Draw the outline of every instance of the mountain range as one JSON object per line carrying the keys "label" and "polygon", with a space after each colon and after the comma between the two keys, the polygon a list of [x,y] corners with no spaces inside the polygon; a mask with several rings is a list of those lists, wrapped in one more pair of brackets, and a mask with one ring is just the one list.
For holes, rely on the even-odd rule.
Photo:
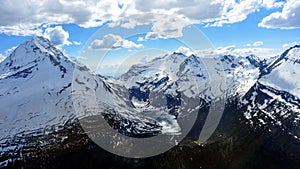
{"label": "mountain range", "polygon": [[[188,56],[175,52],[158,57],[146,63],[133,65],[129,70],[118,78],[106,77],[99,74],[92,73],[86,66],[67,56],[53,45],[46,38],[36,36],[17,47],[0,65],[0,168],[72,168],[76,167],[85,168],[109,167],[122,168],[254,168],[298,168],[300,159],[300,68],[300,46],[291,47],[280,55],[272,58],[263,60],[253,55],[245,57],[230,55],[223,55],[211,57],[192,55]],[[90,138],[102,124],[96,124],[99,116],[103,116],[107,123],[113,130],[126,136],[138,138],[147,138],[162,135],[174,138],[179,144],[167,152],[157,156],[145,159],[131,159],[115,156],[98,147]],[[211,137],[203,142],[199,141],[200,129],[205,129],[209,118],[214,119],[215,126]],[[220,116],[210,116],[210,111],[218,111],[212,108],[218,101],[222,104],[216,106],[223,112]],[[92,158],[82,158],[80,154],[94,157]]]}

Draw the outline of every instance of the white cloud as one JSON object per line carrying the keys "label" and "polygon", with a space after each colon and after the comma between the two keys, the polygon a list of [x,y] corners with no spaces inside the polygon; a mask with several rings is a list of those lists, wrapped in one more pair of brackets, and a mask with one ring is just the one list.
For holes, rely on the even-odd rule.
{"label": "white cloud", "polygon": [[284,5],[281,12],[277,11],[272,13],[264,18],[263,19],[258,25],[261,27],[270,28],[279,28],[283,29],[300,28],[300,1],[298,0],[287,0],[287,1]]}
{"label": "white cloud", "polygon": [[185,55],[186,56],[190,56],[194,54],[192,50],[186,47],[182,46],[181,46],[174,52],[179,53],[181,53]]}
{"label": "white cloud", "polygon": [[274,8],[278,8],[282,6],[282,2],[277,2],[274,0],[246,0],[242,1],[228,0],[224,1],[220,0],[215,0],[216,3],[221,2],[222,4],[222,15],[206,25],[207,27],[210,26],[222,26],[225,24],[230,24],[240,22],[246,20],[249,14],[259,11],[261,8],[265,8],[269,9]]}
{"label": "white cloud", "polygon": [[252,43],[245,44],[246,47],[259,47],[263,45],[264,44],[263,41],[257,41],[255,42],[251,44]]}
{"label": "white cloud", "polygon": [[263,42],[261,41],[257,41],[253,43],[252,46],[257,47],[264,45],[263,44]]}
{"label": "white cloud", "polygon": [[[146,6],[143,0],[135,0],[134,3],[135,10],[131,10],[139,14],[144,14],[142,15],[130,15],[126,18],[121,18],[127,22],[121,24],[121,26],[128,28],[132,28],[137,25],[144,25],[152,23],[153,24],[152,31],[147,34],[146,38],[154,39],[159,38],[176,38],[182,36],[182,29],[186,26],[192,23],[207,23],[206,26],[221,26],[225,24],[229,24],[243,21],[243,20],[247,19],[247,16],[252,13],[263,7],[263,0],[253,0],[241,1],[237,2],[233,0],[212,0],[214,1],[200,0],[189,1],[183,0],[161,0],[149,1]],[[158,14],[168,14],[167,16]],[[178,17],[176,20],[176,16]],[[119,24],[122,22],[118,22]]]}
{"label": "white cloud", "polygon": [[212,26],[221,26],[225,24],[229,24],[243,21],[243,20],[247,19],[247,16],[252,13],[255,12],[260,8],[261,2],[256,0],[248,0],[246,1],[240,1],[240,3],[236,3],[235,1],[224,1],[223,11],[222,15],[217,21],[212,24]]}
{"label": "white cloud", "polygon": [[48,38],[52,44],[58,46],[69,45],[72,43],[68,41],[69,35],[70,34],[61,27],[62,26],[57,26],[53,28],[50,28],[52,27],[46,29],[44,33],[44,37]]}
{"label": "white cloud", "polygon": [[137,41],[140,42],[144,41],[144,38],[142,37],[138,37]]}
{"label": "white cloud", "polygon": [[108,50],[112,49],[127,48],[141,48],[144,46],[141,44],[137,44],[133,42],[122,38],[121,36],[112,34],[108,34],[104,36],[103,39],[97,39],[93,41],[89,47],[89,48],[93,49]]}
{"label": "white cloud", "polygon": [[135,0],[134,3],[135,7],[138,11],[145,12],[159,12],[172,15],[181,16],[186,18],[190,21],[194,23],[208,23],[207,26],[221,26],[225,24],[237,23],[247,19],[248,15],[258,11],[262,8],[271,9],[280,7],[285,3],[281,2],[277,2],[277,0],[243,0],[239,1],[233,0],[209,0],[211,1],[203,0],[195,0],[191,1],[181,0],[159,0],[151,1],[147,2],[147,5],[144,5],[144,0]]}
{"label": "white cloud", "polygon": [[150,25],[151,23],[151,31],[146,34],[145,39],[154,39],[161,38],[165,39],[170,38],[175,38],[180,37],[184,34],[182,32],[183,28],[191,24],[190,22],[189,22],[185,19],[164,14],[160,13],[142,13],[144,14],[131,15],[127,17],[122,17],[122,21],[114,22],[109,25],[112,27],[119,26],[130,29],[141,25]]}
{"label": "white cloud", "polygon": [[[127,9],[126,7],[127,1],[122,2],[122,0],[115,1],[107,0],[96,1],[68,0],[53,0],[49,1],[31,0],[0,0],[0,33],[5,33],[11,35],[20,35],[24,36],[37,34],[38,35],[42,35],[42,26],[45,25],[59,24],[74,23],[80,26],[85,27],[93,27],[102,25],[105,22],[111,20],[115,20]],[[124,7],[119,9],[118,3],[124,3]]]}
{"label": "white cloud", "polygon": [[191,1],[181,0],[159,0],[151,1],[147,2],[146,6],[144,0],[135,0],[134,3],[137,10],[143,12],[154,12],[159,13],[157,12],[168,14],[172,14],[184,16],[190,19],[191,20],[199,20],[203,21],[210,20],[215,18],[219,18],[222,14],[222,10],[223,4],[220,0],[206,1],[208,0],[195,0]]}
{"label": "white cloud", "polygon": [[72,44],[77,45],[81,45],[82,43],[78,41],[72,41]]}
{"label": "white cloud", "polygon": [[230,54],[237,48],[233,45],[230,46],[222,47],[220,47],[216,48],[215,51],[217,54],[225,54],[223,55],[227,54],[225,55]]}
{"label": "white cloud", "polygon": [[225,55],[247,56],[251,55],[255,55],[262,59],[267,58],[273,57],[277,55],[281,52],[283,52],[278,49],[272,48],[260,48],[256,47],[240,48],[236,48],[236,47],[232,45],[233,46],[219,47],[215,49],[198,50],[197,53],[198,55],[205,56]]}
{"label": "white cloud", "polygon": [[274,8],[278,8],[283,6],[284,2],[276,2],[276,0],[263,0],[262,5],[264,7],[268,9]]}
{"label": "white cloud", "polygon": [[291,47],[299,44],[295,41],[291,43],[288,43],[284,44],[283,43],[282,48],[286,48]]}
{"label": "white cloud", "polygon": [[154,32],[147,32],[147,33],[144,39],[152,39],[153,40],[158,39],[159,36],[158,33]]}
{"label": "white cloud", "polygon": [[258,56],[260,58],[265,59],[263,58],[268,58],[273,57],[279,54],[281,51],[277,49],[273,48],[257,48],[253,47],[255,48],[238,48],[233,51],[233,54],[236,55],[244,56],[248,56],[252,54]]}
{"label": "white cloud", "polygon": [[0,54],[0,62],[2,62],[6,57],[4,55]]}
{"label": "white cloud", "polygon": [[[143,25],[153,23],[152,32],[156,32],[159,38],[178,37],[181,35],[182,28],[186,26],[181,23],[177,23],[178,21],[167,18],[156,18],[150,15],[160,13],[172,16],[177,16],[193,23],[207,23],[207,26],[220,26],[233,23],[240,22],[246,19],[248,15],[257,11],[261,8],[271,9],[280,7],[283,3],[272,0],[245,0],[241,1],[231,0],[195,0],[191,1],[181,0],[163,0],[147,1],[146,5],[144,0],[118,0],[114,1],[108,0],[103,0],[99,1],[93,0],[88,1],[76,0],[53,0],[49,1],[31,0],[0,0],[0,33],[5,33],[11,35],[34,35],[32,34],[42,35],[43,28],[55,24],[62,24],[73,23],[85,28],[99,26],[108,21],[120,23],[120,20],[129,22],[122,24],[124,27],[131,28],[136,25]],[[143,15],[143,17],[135,17],[138,15]]]}

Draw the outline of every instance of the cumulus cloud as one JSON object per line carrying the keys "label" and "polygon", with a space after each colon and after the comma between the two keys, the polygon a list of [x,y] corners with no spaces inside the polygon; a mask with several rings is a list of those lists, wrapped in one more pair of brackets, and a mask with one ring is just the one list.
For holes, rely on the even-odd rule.
{"label": "cumulus cloud", "polygon": [[159,12],[173,15],[182,16],[190,21],[194,23],[208,23],[207,26],[221,26],[225,24],[229,24],[243,21],[243,20],[247,19],[248,15],[258,11],[262,8],[270,9],[277,8],[281,7],[285,2],[277,2],[277,0],[245,0],[241,1],[231,0],[213,0],[209,1],[205,0],[195,0],[191,1],[181,0],[161,0],[149,1],[145,6],[143,0],[135,0],[134,3],[135,7],[138,11],[147,12]]}
{"label": "cumulus cloud", "polygon": [[226,54],[227,55],[232,53],[236,48],[234,45],[230,45],[232,46],[220,47],[216,48],[215,51],[217,54],[221,54],[225,55]]}
{"label": "cumulus cloud", "polygon": [[225,1],[224,4],[223,9],[223,13],[222,15],[217,21],[207,25],[208,26],[221,26],[225,24],[229,24],[243,21],[243,20],[247,19],[247,16],[255,11],[260,8],[260,2],[256,0],[249,0],[245,1],[240,1],[240,3],[236,3],[235,1]]}
{"label": "cumulus cloud", "polygon": [[151,1],[147,2],[147,5],[144,5],[145,2],[142,0],[135,0],[134,3],[137,10],[143,12],[158,12],[168,14],[175,14],[184,16],[190,19],[191,20],[202,20],[200,21],[210,20],[215,18],[219,18],[222,14],[222,9],[223,5],[221,1],[217,0],[212,1],[202,0],[187,1],[185,0],[159,0]]}
{"label": "cumulus cloud", "polygon": [[82,43],[78,41],[72,41],[72,44],[77,45],[81,45]]}
{"label": "cumulus cloud", "polygon": [[[185,25],[169,18],[156,18],[150,15],[159,13],[166,14],[170,16],[177,16],[186,20],[190,23],[205,23],[209,26],[220,26],[233,23],[240,22],[247,19],[248,15],[257,11],[262,8],[272,9],[280,7],[284,3],[273,0],[246,0],[242,1],[228,0],[195,0],[191,1],[181,0],[161,0],[149,1],[146,6],[144,0],[118,0],[114,1],[108,0],[95,1],[69,0],[53,0],[49,1],[31,0],[18,0],[14,1],[8,0],[2,0],[0,3],[0,33],[12,35],[34,35],[32,34],[42,35],[44,27],[55,24],[62,24],[73,23],[85,28],[100,26],[108,21],[112,23],[123,23],[123,27],[131,28],[137,25],[145,25],[153,22],[152,32],[157,33],[157,38],[180,37],[182,29]],[[292,8],[293,4],[298,0],[290,0],[284,7],[291,9],[297,13],[296,7]],[[299,22],[295,18],[294,24]],[[143,17],[135,17],[138,15],[143,15]],[[287,5],[289,3],[292,5]]]}
{"label": "cumulus cloud", "polygon": [[161,39],[174,38],[180,37],[184,34],[182,32],[183,28],[191,24],[190,22],[189,22],[185,19],[164,14],[160,13],[144,13],[141,15],[142,14],[130,15],[132,16],[122,18],[123,22],[113,22],[113,23],[109,25],[112,27],[119,26],[130,29],[141,25],[152,25],[151,30],[151,31],[147,33],[144,39],[152,39],[163,38]]}
{"label": "cumulus cloud", "polygon": [[137,41],[140,42],[144,41],[145,39],[142,37],[138,37]]}
{"label": "cumulus cloud", "polygon": [[145,35],[145,39],[152,39],[153,40],[158,39],[159,35],[158,33],[154,32],[147,32],[146,37]]}
{"label": "cumulus cloud", "polygon": [[299,44],[295,41],[291,43],[288,43],[284,44],[283,43],[282,48],[286,48],[291,47]]}
{"label": "cumulus cloud", "polygon": [[248,15],[250,15],[250,14],[258,11],[262,8],[270,9],[275,8],[279,8],[284,3],[280,2],[276,2],[276,0],[247,0],[243,1],[225,0],[227,1],[225,1],[217,0],[212,2],[218,3],[218,2],[222,4],[222,15],[206,25],[207,26],[222,26],[225,24],[230,24],[234,23],[241,22],[247,19]]}
{"label": "cumulus cloud", "polygon": [[244,46],[251,47],[259,47],[263,45],[263,41],[257,41],[252,44],[249,43]]}
{"label": "cumulus cloud", "polygon": [[261,41],[257,41],[253,43],[252,46],[257,47],[264,45],[263,44],[263,42]]}
{"label": "cumulus cloud", "polygon": [[[225,0],[227,1],[219,0],[214,0],[210,1],[204,0],[196,0],[192,1],[180,0],[161,0],[151,1],[144,5],[144,0],[134,0],[135,13],[142,14],[136,16],[132,15],[121,19],[128,21],[120,25],[127,28],[132,28],[137,25],[153,24],[152,31],[147,33],[145,39],[170,38],[182,37],[182,29],[186,26],[192,23],[205,23],[206,27],[213,26],[222,26],[225,24],[230,24],[243,21],[247,19],[248,15],[257,11],[261,8],[266,8],[268,9],[280,7],[282,3],[277,2],[274,0],[251,0],[243,1]],[[168,16],[163,16],[161,17],[157,14],[168,14]],[[175,15],[179,18],[174,21]]]}
{"label": "cumulus cloud", "polygon": [[182,46],[181,46],[174,52],[179,53],[181,53],[187,56],[190,56],[194,54],[192,50],[186,47]]}
{"label": "cumulus cloud", "polygon": [[208,56],[225,55],[229,55],[244,56],[255,55],[262,59],[267,58],[273,57],[278,55],[281,51],[277,49],[271,48],[261,48],[255,47],[241,48],[237,48],[233,45],[231,45],[232,46],[219,47],[215,49],[211,49],[201,50],[196,51],[197,54],[203,56]]}
{"label": "cumulus cloud", "polygon": [[137,44],[132,41],[127,40],[122,38],[121,36],[113,34],[108,34],[104,36],[103,39],[97,39],[93,41],[89,47],[89,48],[94,49],[107,50],[123,48],[142,48],[143,46],[143,44]]}
{"label": "cumulus cloud", "polygon": [[266,8],[266,9],[277,8],[282,7],[284,3],[285,2],[279,2],[281,1],[277,2],[276,0],[263,0],[262,2],[262,6]]}
{"label": "cumulus cloud", "polygon": [[52,27],[46,29],[44,33],[44,37],[48,38],[51,42],[52,44],[58,46],[69,45],[72,43],[68,41],[69,35],[70,34],[61,27],[63,26],[57,26],[53,28],[50,28]]}
{"label": "cumulus cloud", "polygon": [[[20,35],[24,36],[37,34],[38,35],[42,35],[42,26],[45,25],[59,24],[74,23],[80,26],[85,27],[93,27],[102,25],[105,21],[114,20],[122,14],[126,8],[119,8],[118,5],[118,1],[103,0],[101,1],[63,0],[39,1],[41,0],[17,0],[13,1],[9,0],[0,0],[0,33],[5,33],[11,35]],[[124,2],[125,5],[128,2]]]}
{"label": "cumulus cloud", "polygon": [[293,29],[291,28],[300,28],[300,1],[298,0],[287,0],[287,1],[284,5],[281,12],[277,11],[272,13],[264,18],[263,19],[258,25],[261,27],[270,28]]}
{"label": "cumulus cloud", "polygon": [[277,50],[279,49],[269,48],[238,48],[234,50],[233,53],[235,55],[248,56],[253,54],[254,55],[258,56],[260,58],[265,59],[263,58],[268,58],[273,57],[279,54],[281,51]]}

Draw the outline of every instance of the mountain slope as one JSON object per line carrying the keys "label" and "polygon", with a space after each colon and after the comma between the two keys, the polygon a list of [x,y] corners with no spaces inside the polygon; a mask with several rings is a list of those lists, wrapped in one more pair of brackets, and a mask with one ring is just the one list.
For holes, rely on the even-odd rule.
{"label": "mountain slope", "polygon": [[8,57],[4,61],[0,63],[0,102],[1,106],[0,133],[0,140],[7,138],[13,138],[16,133],[31,131],[37,131],[41,132],[46,126],[50,126],[58,124],[62,125],[72,117],[71,108],[72,104],[70,100],[69,100],[71,88],[71,81],[75,65],[58,50],[50,45],[50,42],[40,37],[34,37],[34,38],[22,44]]}
{"label": "mountain slope", "polygon": [[290,93],[296,96],[296,97],[300,98],[300,79],[299,81],[300,73],[299,69],[300,63],[300,46],[294,46],[281,55],[281,57],[272,63],[268,68],[268,69],[272,69],[270,73],[265,75],[261,77],[259,81],[263,84],[279,90],[282,90]]}
{"label": "mountain slope", "polygon": [[262,70],[260,77],[253,87],[249,91],[245,96],[241,104],[246,109],[244,114],[247,119],[249,119],[250,123],[256,127],[265,129],[271,132],[275,125],[276,126],[296,139],[299,139],[300,135],[299,131],[300,127],[300,96],[299,98],[300,75],[299,66],[300,46],[295,46],[286,51],[277,59],[272,62],[263,69]]}

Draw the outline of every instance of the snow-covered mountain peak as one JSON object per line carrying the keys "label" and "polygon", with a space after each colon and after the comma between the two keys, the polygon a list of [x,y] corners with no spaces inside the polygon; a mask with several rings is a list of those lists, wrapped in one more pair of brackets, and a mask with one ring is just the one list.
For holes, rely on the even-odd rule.
{"label": "snow-covered mountain peak", "polygon": [[[175,65],[173,66],[181,64],[187,57],[187,56],[181,53],[177,53],[175,52],[169,55],[165,55],[165,58],[163,60],[164,64],[166,64]],[[168,65],[164,66],[167,67],[167,66]]]}
{"label": "snow-covered mountain peak", "polygon": [[33,37],[16,48],[4,61],[0,63],[0,105],[1,109],[0,116],[2,117],[0,120],[0,139],[8,138],[19,132],[31,132],[35,130],[42,130],[46,125],[63,124],[72,116],[71,109],[72,102],[69,98],[73,73],[75,66],[75,64],[58,49],[52,45],[48,40],[41,37]]}
{"label": "snow-covered mountain peak", "polygon": [[[238,114],[242,112],[251,123],[260,127],[271,126],[268,131],[272,131],[275,125],[286,131],[295,138],[299,138],[300,106],[300,75],[299,66],[300,46],[295,46],[289,49],[276,59],[269,61],[261,60],[254,55],[246,56],[223,55],[212,57],[200,57],[196,55],[186,55],[175,52],[158,57],[146,63],[134,65],[118,79],[92,74],[85,66],[71,60],[45,38],[36,36],[22,44],[8,57],[0,65],[0,149],[10,143],[24,145],[28,144],[27,140],[23,138],[40,135],[44,135],[48,138],[48,133],[60,131],[67,122],[71,122],[75,119],[84,120],[94,126],[95,121],[87,116],[98,116],[103,115],[112,128],[127,136],[148,137],[161,133],[170,136],[171,140],[180,141],[182,132],[189,131],[193,125],[197,115],[205,118],[206,109],[227,95],[225,107],[229,107],[229,111],[224,114],[240,121],[234,121],[234,125],[243,123],[243,118]],[[64,144],[65,137],[56,136],[57,142]],[[43,141],[43,145],[56,143],[49,139],[49,143]],[[19,142],[14,138],[21,138]]]}
{"label": "snow-covered mountain peak", "polygon": [[270,66],[266,68],[265,74],[260,78],[259,82],[264,85],[271,87],[277,90],[281,90],[289,93],[294,95],[299,98],[300,98],[300,73],[299,69],[300,65],[300,45],[295,45],[297,46],[292,47],[284,52],[278,59],[273,62]]}
{"label": "snow-covered mountain peak", "polygon": [[72,60],[66,56],[58,49],[52,45],[51,45],[50,41],[42,37],[35,36],[18,46],[5,60],[0,63],[0,70],[1,78],[3,78],[18,75],[14,77],[23,77],[27,76],[31,72],[36,71],[40,69],[45,69],[51,67],[55,67],[55,69],[59,70],[59,75],[60,73],[62,78],[67,71],[67,69],[73,70],[74,64]]}
{"label": "snow-covered mountain peak", "polygon": [[289,55],[290,54],[295,52],[299,52],[300,48],[300,45],[297,45],[293,46],[288,49],[282,53],[283,56],[288,57]]}
{"label": "snow-covered mountain peak", "polygon": [[202,62],[200,57],[199,57],[195,55],[191,55],[187,57],[184,62],[187,64],[191,63],[194,64],[198,64]]}
{"label": "snow-covered mountain peak", "polygon": [[34,36],[34,37],[26,41],[20,45],[0,64],[0,69],[5,72],[12,71],[14,71],[22,67],[26,67],[35,65],[43,60],[48,59],[54,64],[52,65],[57,65],[59,64],[61,59],[63,59],[67,62],[71,61],[59,50],[52,45],[51,45],[50,41],[42,37],[36,36]]}
{"label": "snow-covered mountain peak", "polygon": [[181,53],[174,53],[165,55],[157,58],[147,63],[134,65],[124,74],[119,79],[120,83],[124,84],[128,88],[136,83],[153,82],[168,78],[167,84],[169,85],[175,82],[179,85],[181,84],[181,88],[188,88],[192,89],[191,86],[196,86],[190,83],[196,83],[198,88],[205,89],[218,79],[226,78],[229,95],[235,95],[237,92],[240,96],[250,89],[256,81],[259,75],[259,67],[261,63],[260,59],[254,55],[251,55],[247,57],[230,55],[222,55],[211,58],[201,57],[194,55],[187,56]]}
{"label": "snow-covered mountain peak", "polygon": [[237,94],[242,95],[246,93],[255,83],[259,75],[259,68],[260,62],[259,58],[254,55],[251,55],[246,57],[242,56],[228,55],[220,55],[219,58],[221,62],[223,68],[222,71],[224,71],[226,77],[227,89],[229,96],[233,96]]}
{"label": "snow-covered mountain peak", "polygon": [[[158,78],[156,74],[160,74],[159,78],[167,77],[171,81],[169,82],[174,82],[178,80],[179,77],[182,72],[184,67],[201,67],[199,66],[205,67],[201,63],[201,59],[195,55],[187,56],[181,53],[178,53],[174,52],[174,53],[165,55],[160,57],[156,57],[156,58],[146,63],[142,64],[132,65],[130,69],[119,78],[119,79],[125,86],[129,87],[127,83],[128,82],[136,81],[131,78],[140,76],[141,78],[138,79],[143,79],[146,81],[151,81],[152,77],[156,79]],[[201,72],[201,69],[197,70]]]}
{"label": "snow-covered mountain peak", "polygon": [[287,131],[289,135],[290,135],[297,139],[299,136],[300,102],[300,68],[300,46],[295,46],[288,49],[275,59],[267,64],[260,64],[260,76],[255,84],[245,96],[243,102],[246,106],[245,117],[249,120],[251,124],[258,124],[265,127],[270,131],[272,131],[272,126],[277,126]]}
{"label": "snow-covered mountain peak", "polygon": [[268,74],[274,69],[286,61],[288,61],[288,60],[294,63],[299,63],[300,57],[299,53],[300,49],[300,45],[296,45],[292,47],[283,52],[281,55],[276,58],[275,58],[270,62],[269,62],[267,66],[264,67],[261,71],[261,76],[267,75]]}
{"label": "snow-covered mountain peak", "polygon": [[299,55],[300,51],[300,45],[296,45],[292,47],[282,54],[283,56],[284,54],[285,59],[288,60],[294,61],[298,63],[300,62],[300,53]]}
{"label": "snow-covered mountain peak", "polygon": [[247,66],[255,67],[259,67],[261,60],[255,55],[244,56],[226,55],[220,55],[219,58],[223,64],[224,65],[231,65],[232,69],[233,68],[240,66],[244,67]]}

